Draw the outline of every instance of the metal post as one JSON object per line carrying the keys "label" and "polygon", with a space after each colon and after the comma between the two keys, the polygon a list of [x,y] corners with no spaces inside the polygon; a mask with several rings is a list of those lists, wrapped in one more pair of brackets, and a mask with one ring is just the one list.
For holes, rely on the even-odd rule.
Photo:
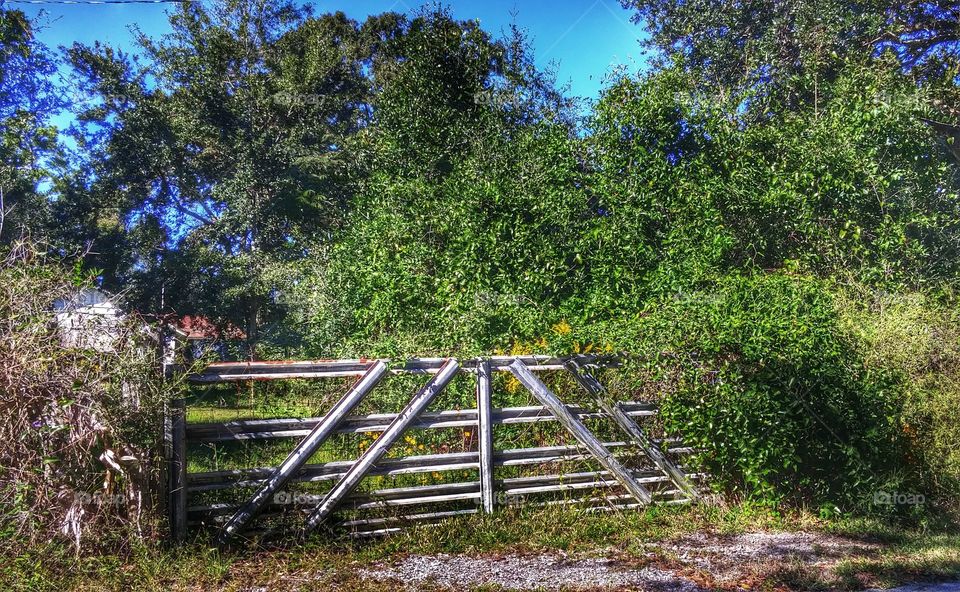
{"label": "metal post", "polygon": [[417,393],[380,436],[360,457],[356,462],[328,493],[307,519],[303,533],[307,535],[314,530],[328,518],[338,504],[357,487],[362,479],[385,454],[406,429],[455,376],[460,367],[458,361],[451,358],[445,362],[436,375]]}
{"label": "metal post", "polygon": [[332,433],[341,422],[382,379],[387,373],[388,368],[384,362],[378,360],[367,371],[333,407],[265,481],[249,501],[234,514],[220,532],[217,541],[218,546],[225,544],[262,510],[270,498],[294,476]]}
{"label": "metal post", "polygon": [[495,486],[493,460],[493,455],[491,393],[491,366],[489,360],[480,360],[477,365],[477,398],[478,420],[479,461],[482,509],[486,513],[493,513],[495,500]]}
{"label": "metal post", "polygon": [[649,504],[653,500],[650,492],[634,479],[628,470],[615,458],[578,418],[574,416],[556,395],[537,377],[526,366],[521,360],[516,360],[508,366],[509,370],[567,429],[628,492],[642,504]]}
{"label": "metal post", "polygon": [[[176,367],[177,343],[175,331],[172,326],[161,326],[159,330],[160,340],[160,352],[161,378],[165,383],[172,378]],[[168,463],[173,455],[173,431],[170,401],[163,401],[163,432],[164,458]],[[171,476],[166,469],[162,480],[169,486]]]}

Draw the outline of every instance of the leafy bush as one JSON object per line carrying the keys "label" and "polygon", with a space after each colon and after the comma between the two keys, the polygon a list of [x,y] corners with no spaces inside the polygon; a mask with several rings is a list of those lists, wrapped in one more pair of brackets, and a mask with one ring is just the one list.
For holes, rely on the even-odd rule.
{"label": "leafy bush", "polygon": [[955,511],[960,509],[960,446],[960,425],[956,415],[960,405],[960,313],[952,301],[941,301],[922,293],[887,293],[853,285],[837,295],[842,320],[850,333],[855,335],[867,367],[884,369],[897,375],[902,389],[902,412],[899,419],[902,439],[907,447],[907,463],[917,468],[916,480],[904,485],[904,491],[925,491],[932,505]]}
{"label": "leafy bush", "polygon": [[653,382],[661,393],[662,413],[668,428],[702,450],[702,460],[724,490],[755,499],[842,503],[846,507],[870,505],[873,491],[890,483],[902,458],[897,429],[899,384],[884,368],[866,364],[853,336],[842,329],[829,283],[805,277],[760,274],[750,276],[730,275],[719,280],[715,287],[653,302],[632,322],[615,321],[584,329],[574,336],[581,341],[612,342],[616,347],[652,353],[639,368],[638,382]]}
{"label": "leafy bush", "polygon": [[[956,170],[921,119],[929,114],[929,88],[904,81],[893,64],[879,60],[868,65],[852,62],[819,87],[819,102],[744,122],[737,109],[750,96],[707,96],[683,68],[666,68],[644,78],[620,80],[607,91],[590,118],[590,134],[582,141],[547,123],[507,134],[492,112],[470,124],[478,141],[461,144],[440,176],[374,175],[356,206],[357,220],[339,237],[317,282],[303,282],[321,288],[323,330],[313,333],[312,346],[317,354],[385,355],[579,352],[618,349],[647,360],[615,384],[633,398],[662,397],[667,425],[704,450],[705,463],[726,491],[760,500],[790,500],[868,508],[874,491],[886,488],[901,491],[948,487],[952,454],[945,449],[953,433],[946,419],[955,391],[953,375],[939,370],[922,375],[902,365],[929,366],[922,349],[908,348],[887,359],[870,350],[878,343],[851,325],[844,285],[947,294],[956,280],[960,223]],[[925,322],[946,323],[948,304]],[[886,320],[869,310],[861,328]],[[910,430],[929,431],[919,442]]]}

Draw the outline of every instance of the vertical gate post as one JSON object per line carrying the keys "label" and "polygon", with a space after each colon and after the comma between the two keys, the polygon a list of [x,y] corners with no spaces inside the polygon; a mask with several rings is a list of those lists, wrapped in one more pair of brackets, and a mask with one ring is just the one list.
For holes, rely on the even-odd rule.
{"label": "vertical gate post", "polygon": [[366,372],[330,410],[264,482],[248,502],[238,509],[223,528],[217,539],[218,546],[224,544],[260,512],[271,497],[293,477],[332,433],[341,422],[372,389],[378,384],[388,371],[386,364],[382,361],[376,361]]}
{"label": "vertical gate post", "polygon": [[477,393],[479,460],[482,510],[486,513],[492,513],[495,505],[495,486],[493,460],[491,387],[491,366],[489,360],[483,359],[477,363]]}
{"label": "vertical gate post", "polygon": [[362,455],[327,494],[307,519],[303,532],[304,537],[314,530],[328,518],[338,504],[356,488],[362,479],[386,453],[392,445],[403,433],[406,429],[447,385],[455,376],[460,367],[456,359],[450,358],[421,390],[416,393],[407,405],[396,417],[387,428]]}
{"label": "vertical gate post", "polygon": [[160,331],[161,347],[161,360],[163,377],[166,381],[171,378],[179,363],[178,358],[180,354],[180,343],[175,326],[171,326],[161,327]]}
{"label": "vertical gate post", "polygon": [[187,486],[186,408],[185,399],[179,398],[170,402],[170,418],[171,452],[168,463],[168,503],[171,535],[174,542],[181,542],[186,539],[187,525]]}

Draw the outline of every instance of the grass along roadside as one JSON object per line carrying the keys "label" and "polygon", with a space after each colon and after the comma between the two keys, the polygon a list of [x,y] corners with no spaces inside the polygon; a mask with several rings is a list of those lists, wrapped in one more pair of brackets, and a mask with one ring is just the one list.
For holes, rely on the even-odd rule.
{"label": "grass along roadside", "polygon": [[[0,588],[16,590],[169,590],[282,591],[304,589],[395,590],[396,582],[361,577],[360,570],[376,572],[385,566],[412,556],[521,557],[562,554],[573,558],[614,558],[623,569],[640,569],[651,566],[676,572],[706,587],[770,589],[860,589],[872,586],[890,586],[909,581],[960,578],[960,536],[948,533],[950,524],[921,531],[867,519],[837,519],[825,521],[803,511],[779,512],[746,504],[730,507],[654,507],[642,512],[588,514],[569,509],[542,511],[506,511],[490,516],[470,516],[364,543],[316,538],[303,545],[217,552],[200,539],[175,550],[156,545],[140,545],[120,554],[109,553],[76,557],[66,547],[56,544],[27,549],[6,546],[0,573]],[[766,554],[775,554],[778,561],[764,560]],[[775,533],[798,533],[794,537]]]}
{"label": "grass along roadside", "polygon": [[852,588],[858,585],[886,588],[895,586],[912,581],[944,581],[960,579],[960,534],[906,532],[902,535],[899,541],[889,545],[876,557],[855,557],[841,561],[834,569],[836,581],[845,587]]}

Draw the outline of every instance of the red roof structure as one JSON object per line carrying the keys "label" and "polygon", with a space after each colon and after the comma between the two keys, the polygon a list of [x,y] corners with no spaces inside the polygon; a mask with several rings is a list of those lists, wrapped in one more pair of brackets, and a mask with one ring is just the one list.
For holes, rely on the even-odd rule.
{"label": "red roof structure", "polygon": [[237,340],[241,340],[246,339],[246,334],[241,330],[232,324],[228,323],[222,327],[210,321],[207,317],[196,315],[185,315],[178,318],[176,322],[176,328],[187,340],[216,340],[220,339]]}

